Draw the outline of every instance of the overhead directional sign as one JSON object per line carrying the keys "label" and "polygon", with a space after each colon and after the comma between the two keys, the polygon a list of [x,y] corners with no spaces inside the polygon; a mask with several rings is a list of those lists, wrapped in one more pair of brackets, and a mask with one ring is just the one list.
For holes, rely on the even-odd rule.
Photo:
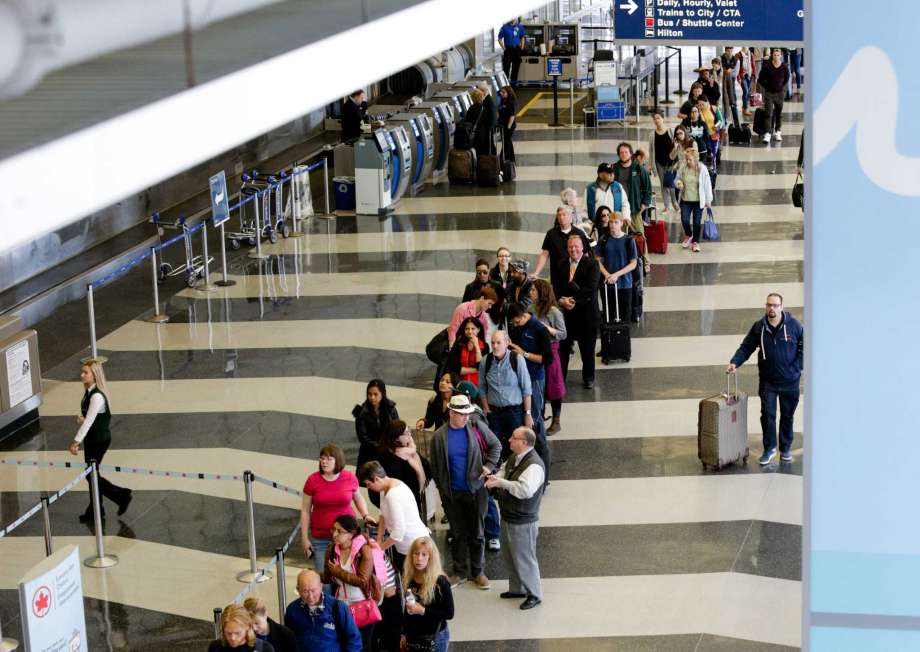
{"label": "overhead directional sign", "polygon": [[804,17],[803,0],[617,0],[615,5],[614,30],[617,43],[628,44],[688,42],[693,44],[736,45],[801,45],[804,37]]}

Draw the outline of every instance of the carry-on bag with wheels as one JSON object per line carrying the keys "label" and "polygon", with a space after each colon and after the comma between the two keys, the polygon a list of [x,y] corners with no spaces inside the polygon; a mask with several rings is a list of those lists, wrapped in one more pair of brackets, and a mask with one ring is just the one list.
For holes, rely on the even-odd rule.
{"label": "carry-on bag with wheels", "polygon": [[730,144],[749,144],[751,141],[752,135],[750,127],[746,122],[737,127],[733,125],[729,125],[728,130],[728,136]]}
{"label": "carry-on bag with wheels", "polygon": [[477,180],[480,186],[496,187],[500,186],[502,182],[502,176],[503,144],[500,153],[497,143],[499,141],[503,142],[501,127],[496,127],[490,139],[489,143],[490,153],[479,156],[477,175]]}
{"label": "carry-on bag with wheels", "polygon": [[764,108],[758,108],[755,112],[754,117],[753,130],[758,136],[762,136],[768,132],[769,130],[767,123],[767,116]]}
{"label": "carry-on bag with wheels", "polygon": [[615,310],[615,321],[610,322],[609,315],[609,294],[610,284],[605,283],[605,321],[601,328],[601,352],[603,360],[622,360],[628,362],[631,357],[631,336],[629,323],[621,320],[619,311],[618,294],[614,286]]}
{"label": "carry-on bag with wheels", "polygon": [[649,223],[645,227],[646,245],[649,253],[666,254],[668,247],[668,236],[666,223],[662,220],[658,220],[653,214]]}
{"label": "carry-on bag with wheels", "polygon": [[[748,443],[747,412],[748,396],[738,390],[737,374],[728,374],[726,392],[701,400],[699,404],[698,421],[698,455],[704,469],[710,466],[718,470],[731,463],[746,463],[749,455]],[[731,391],[731,377],[735,378],[735,392]]]}
{"label": "carry-on bag with wheels", "polygon": [[476,180],[477,168],[477,156],[475,149],[453,149],[449,151],[448,164],[448,178],[451,183],[471,183]]}

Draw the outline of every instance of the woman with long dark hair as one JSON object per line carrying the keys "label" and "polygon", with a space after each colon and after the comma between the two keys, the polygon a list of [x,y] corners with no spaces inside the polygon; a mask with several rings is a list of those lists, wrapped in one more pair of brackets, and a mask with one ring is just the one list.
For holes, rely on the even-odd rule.
{"label": "woman with long dark hair", "polygon": [[499,110],[499,124],[501,125],[503,136],[504,156],[505,160],[515,162],[515,157],[512,139],[516,126],[516,97],[512,86],[504,86],[499,91],[501,98],[501,106]]}
{"label": "woman with long dark hair", "polygon": [[479,376],[478,371],[480,362],[489,353],[489,348],[485,340],[483,324],[475,317],[467,317],[462,321],[457,329],[454,344],[448,353],[446,368],[460,376],[461,380],[466,380],[478,386],[479,382]]}
{"label": "woman with long dark hair", "polygon": [[390,423],[384,431],[380,446],[379,461],[389,477],[395,478],[402,481],[412,492],[420,509],[422,505],[422,495],[431,475],[431,468],[427,459],[418,453],[412,434],[405,422],[401,420],[395,420]]}
{"label": "woman with long dark hair", "polygon": [[377,451],[382,433],[386,426],[392,421],[399,418],[395,402],[387,398],[386,382],[376,377],[367,383],[366,390],[366,400],[361,404],[355,406],[352,413],[355,418],[356,435],[360,443],[360,447],[356,467],[360,468],[365,462],[376,459]]}
{"label": "woman with long dark hair", "polygon": [[[81,367],[80,377],[84,390],[80,414],[76,419],[80,426],[69,449],[70,453],[76,457],[82,442],[84,449],[84,460],[87,465],[93,460],[100,465],[111,443],[112,437],[110,427],[112,414],[110,408],[109,393],[102,365],[98,360],[88,360]],[[131,489],[119,487],[99,475],[98,482],[100,495],[112,501],[119,507],[117,513],[120,517],[127,509],[133,497]],[[93,494],[90,490],[90,502],[86,510],[79,518],[80,522],[89,523],[93,521]],[[106,511],[100,504],[100,514],[104,519]]]}
{"label": "woman with long dark hair", "polygon": [[547,430],[547,434],[554,434],[561,430],[561,409],[566,390],[559,354],[560,343],[565,339],[567,333],[563,314],[556,304],[556,299],[551,284],[543,279],[536,279],[531,287],[531,297],[533,301],[529,309],[534,315],[547,329],[551,337],[551,346],[553,353],[553,358],[546,370],[546,401],[550,403],[552,410],[552,422]]}

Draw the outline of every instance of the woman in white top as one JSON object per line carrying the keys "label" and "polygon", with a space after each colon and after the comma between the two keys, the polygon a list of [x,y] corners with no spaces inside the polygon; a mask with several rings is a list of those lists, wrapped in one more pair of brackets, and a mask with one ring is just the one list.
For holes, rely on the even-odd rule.
{"label": "woman in white top", "polygon": [[[97,360],[89,360],[81,366],[80,378],[85,390],[81,405],[81,413],[77,417],[77,421],[80,426],[69,449],[70,453],[76,457],[82,442],[84,448],[84,459],[87,464],[93,461],[100,465],[111,443],[110,421],[112,416],[109,401],[109,394],[102,366]],[[132,493],[130,489],[119,487],[99,475],[98,479],[100,494],[117,504],[119,517],[125,512],[132,499]],[[78,519],[86,524],[93,521],[92,491],[90,491],[90,503],[86,510]],[[104,518],[106,513],[100,504],[100,514]]]}
{"label": "woman in white top", "polygon": [[377,538],[383,551],[394,546],[393,561],[395,566],[401,569],[412,543],[416,538],[429,535],[430,531],[421,520],[415,498],[408,486],[399,480],[387,476],[386,472],[378,461],[364,463],[358,473],[359,479],[368,490],[379,492],[381,496],[380,515]]}

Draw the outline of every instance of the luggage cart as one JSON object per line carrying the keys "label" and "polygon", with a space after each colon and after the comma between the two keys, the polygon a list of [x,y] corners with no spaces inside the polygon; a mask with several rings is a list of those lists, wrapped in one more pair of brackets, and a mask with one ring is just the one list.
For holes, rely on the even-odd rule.
{"label": "luggage cart", "polygon": [[[260,226],[260,237],[273,243],[277,242],[278,236],[271,218],[271,192],[262,193],[270,186],[268,180],[260,178],[257,172],[253,170],[253,174],[243,174],[241,178],[243,183],[240,190],[240,198],[241,204],[239,210],[240,230],[236,232],[230,232],[226,236],[232,250],[238,250],[244,241],[251,246],[256,246],[257,228],[257,221]],[[250,200],[245,204],[241,203]]]}
{"label": "luggage cart", "polygon": [[281,170],[275,175],[266,175],[254,169],[250,175],[253,181],[263,183],[271,192],[267,194],[272,196],[267,200],[263,200],[263,208],[262,217],[265,224],[271,225],[272,229],[284,238],[288,238],[291,233],[291,227],[285,222],[284,209],[284,183],[291,178],[291,174]]}
{"label": "luggage cart", "polygon": [[[185,254],[185,265],[174,265],[165,259],[161,249],[160,260],[157,266],[159,283],[163,283],[169,277],[184,276],[187,287],[193,288],[199,280],[203,279],[205,263],[203,256],[193,254],[192,231],[186,222],[187,218],[181,215],[175,222],[164,222],[159,213],[154,213],[150,221],[160,229],[182,231]],[[210,255],[206,264],[210,264],[215,258]]]}

